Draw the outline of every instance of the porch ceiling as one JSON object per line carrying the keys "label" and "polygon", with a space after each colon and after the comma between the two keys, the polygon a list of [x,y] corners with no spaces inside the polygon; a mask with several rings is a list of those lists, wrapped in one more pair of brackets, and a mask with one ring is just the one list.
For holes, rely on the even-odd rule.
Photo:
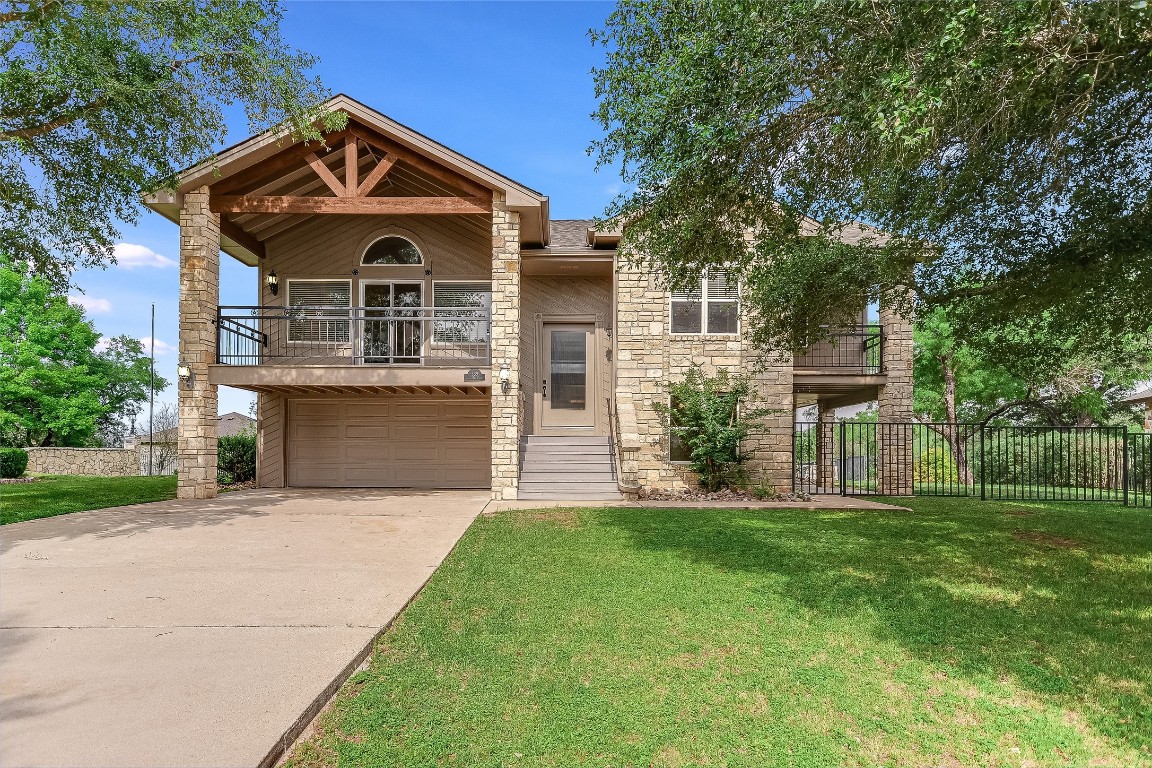
{"label": "porch ceiling", "polygon": [[297,397],[318,396],[357,396],[401,395],[463,397],[489,397],[489,390],[485,387],[463,386],[299,386],[274,385],[244,385],[237,388],[264,394],[273,394]]}

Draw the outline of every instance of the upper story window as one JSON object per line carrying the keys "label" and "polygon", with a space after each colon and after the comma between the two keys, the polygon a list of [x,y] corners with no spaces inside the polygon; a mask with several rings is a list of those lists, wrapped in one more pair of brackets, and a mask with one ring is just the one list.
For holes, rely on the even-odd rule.
{"label": "upper story window", "polygon": [[361,261],[361,265],[419,265],[423,263],[422,255],[418,247],[411,241],[404,237],[397,235],[388,235],[376,240],[365,250]]}
{"label": "upper story window", "polygon": [[739,299],[738,284],[722,272],[701,278],[700,284],[689,290],[673,292],[671,298],[671,333],[676,334],[738,334]]}

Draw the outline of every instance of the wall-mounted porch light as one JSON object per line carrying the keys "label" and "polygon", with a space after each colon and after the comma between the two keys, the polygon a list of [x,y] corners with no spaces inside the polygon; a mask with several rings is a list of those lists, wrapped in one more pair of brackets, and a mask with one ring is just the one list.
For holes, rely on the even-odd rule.
{"label": "wall-mounted porch light", "polygon": [[278,278],[274,269],[267,274],[266,282],[270,292],[275,297],[278,293]]}
{"label": "wall-mounted porch light", "polygon": [[510,366],[508,361],[504,361],[499,370],[499,377],[502,394],[508,394],[511,388],[510,375]]}
{"label": "wall-mounted porch light", "polygon": [[188,363],[182,361],[178,363],[177,371],[178,379],[189,389],[193,389],[194,379],[194,375]]}

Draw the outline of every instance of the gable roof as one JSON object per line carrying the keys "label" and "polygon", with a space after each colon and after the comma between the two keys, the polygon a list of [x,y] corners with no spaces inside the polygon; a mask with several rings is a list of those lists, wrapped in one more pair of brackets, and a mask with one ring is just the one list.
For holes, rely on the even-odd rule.
{"label": "gable roof", "polygon": [[[400,146],[450,170],[470,181],[505,195],[508,206],[521,214],[521,240],[529,245],[548,244],[548,197],[539,192],[496,171],[343,94],[339,94],[323,103],[327,111],[347,113],[350,124],[358,124],[387,138]],[[292,141],[289,127],[278,127],[248,138],[222,150],[212,157],[178,174],[176,189],[147,196],[144,204],[178,224],[184,193],[205,185],[216,184],[271,158],[298,144]],[[220,248],[246,264],[254,265],[259,259],[250,249],[222,234]]]}

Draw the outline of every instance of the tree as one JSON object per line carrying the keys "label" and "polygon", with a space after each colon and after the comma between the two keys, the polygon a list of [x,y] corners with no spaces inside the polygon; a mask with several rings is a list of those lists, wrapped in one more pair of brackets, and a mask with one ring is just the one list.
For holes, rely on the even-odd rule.
{"label": "tree", "polygon": [[919,318],[915,327],[914,388],[914,413],[948,443],[962,482],[972,483],[967,453],[968,442],[981,426],[1003,418],[1017,423],[1083,427],[1116,422],[1132,422],[1132,407],[1122,402],[1137,382],[1152,375],[1152,335],[1129,335],[1099,340],[1090,347],[1060,334],[1060,326],[1041,316],[997,331],[991,335],[962,334],[954,316],[963,312],[938,309]]}
{"label": "tree", "polygon": [[[606,47],[606,65],[594,73],[604,137],[591,146],[602,164],[620,163],[624,179],[636,188],[613,202],[605,216],[627,222],[623,246],[626,257],[649,262],[679,288],[711,266],[742,275],[755,305],[757,342],[774,349],[797,349],[817,338],[813,324],[849,321],[865,295],[907,306],[904,285],[918,258],[913,285],[927,308],[978,298],[983,310],[957,319],[979,331],[1045,313],[1066,338],[1145,333],[1152,324],[1152,59],[1152,11],[1145,0],[975,0],[919,4],[902,0],[842,0],[838,2],[727,0],[622,0],[595,39]],[[838,236],[839,222],[859,220],[900,236],[845,245]]]}
{"label": "tree", "polygon": [[[151,428],[151,445],[149,446],[150,437],[146,422],[138,423],[134,431],[138,445],[150,447],[152,474],[157,475],[170,474],[176,471],[178,452],[178,410],[175,405],[168,403],[162,405],[154,411]],[[142,466],[148,467],[147,452],[142,457]]]}
{"label": "tree", "polygon": [[[66,297],[55,294],[49,281],[10,267],[0,266],[0,446],[81,446],[93,443],[98,430],[124,420],[148,397],[149,361],[143,354],[140,343],[124,336],[108,340],[106,349],[99,351],[101,338],[80,307],[69,303]],[[167,386],[163,378],[156,378],[157,392]]]}
{"label": "tree", "polygon": [[320,83],[304,73],[316,60],[284,43],[277,28],[282,13],[277,0],[170,0],[130,3],[101,0],[17,0],[0,7],[0,219],[0,252],[29,265],[62,289],[73,267],[105,265],[117,238],[116,219],[133,223],[140,213],[140,194],[172,185],[177,171],[205,159],[226,137],[225,106],[243,104],[252,132],[285,122],[302,138],[319,140],[321,131],[340,127],[342,116],[323,112],[318,105],[327,95]]}

